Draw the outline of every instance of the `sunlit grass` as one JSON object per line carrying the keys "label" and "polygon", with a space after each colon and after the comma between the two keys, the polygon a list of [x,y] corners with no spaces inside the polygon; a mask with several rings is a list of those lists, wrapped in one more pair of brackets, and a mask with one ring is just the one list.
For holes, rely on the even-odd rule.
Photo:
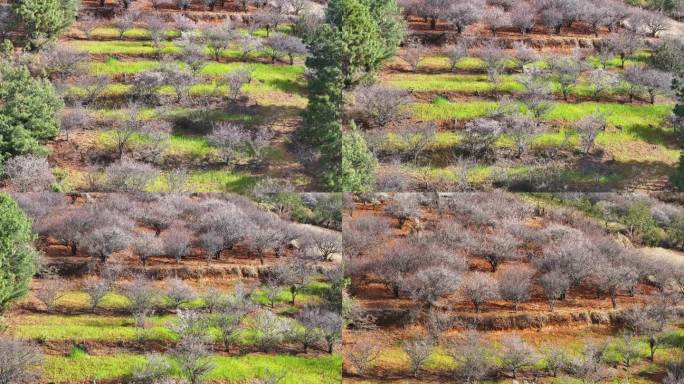
{"label": "sunlit grass", "polygon": [[[185,188],[194,192],[227,192],[244,193],[250,191],[259,179],[257,176],[246,173],[228,170],[198,170],[196,171],[191,171]],[[163,174],[145,187],[147,192],[169,192],[167,175]]]}
{"label": "sunlit grass", "polygon": [[[198,136],[192,136],[177,134],[173,134],[162,144],[165,146],[164,155],[172,155],[195,158],[215,157],[219,155],[219,149],[210,144],[206,138]],[[97,146],[111,150],[114,150],[116,146],[115,136],[115,132],[104,130],[97,133],[95,142]],[[150,137],[142,133],[136,133],[132,135],[129,146],[135,149],[140,146],[150,142]]]}
{"label": "sunlit grass", "polygon": [[[219,356],[212,356],[211,359],[215,365],[214,369],[206,376],[206,380],[219,380],[223,382],[236,384],[243,383],[251,379],[263,377],[269,372],[282,372],[287,374],[281,383],[288,384],[332,384],[341,382],[341,368],[342,360],[340,355],[327,355],[318,357],[279,355],[246,355],[237,357]],[[144,355],[124,354],[102,356],[78,356],[74,357],[48,356],[45,362],[45,378],[51,382],[58,383],[84,382],[94,380],[111,380],[124,379],[130,376],[145,363],[146,359]],[[174,365],[174,370],[178,375],[178,367]]]}
{"label": "sunlit grass", "polygon": [[[404,89],[418,91],[440,91],[459,92],[467,94],[492,91],[495,87],[493,83],[489,82],[486,74],[431,74],[409,73],[402,73],[398,74],[389,74],[384,79],[384,83]],[[519,91],[523,89],[522,84],[518,83],[512,75],[500,75],[500,83],[496,85],[496,89],[502,92],[508,92]]]}

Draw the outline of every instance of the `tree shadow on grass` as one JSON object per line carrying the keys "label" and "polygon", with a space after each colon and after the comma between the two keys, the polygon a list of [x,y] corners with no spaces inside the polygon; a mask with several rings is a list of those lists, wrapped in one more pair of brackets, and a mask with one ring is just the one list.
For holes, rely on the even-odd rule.
{"label": "tree shadow on grass", "polygon": [[635,125],[628,128],[623,128],[624,131],[631,134],[640,139],[650,144],[661,145],[669,149],[678,149],[677,136],[674,130],[662,127],[658,127],[651,125]]}

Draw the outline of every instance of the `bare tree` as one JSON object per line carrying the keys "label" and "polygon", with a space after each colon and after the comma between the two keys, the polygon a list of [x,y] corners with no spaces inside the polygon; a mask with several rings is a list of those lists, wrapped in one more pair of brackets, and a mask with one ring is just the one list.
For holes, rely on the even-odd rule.
{"label": "bare tree", "polygon": [[197,23],[192,19],[183,14],[173,14],[173,20],[176,28],[179,32],[183,33],[187,33],[197,29]]}
{"label": "bare tree", "polygon": [[70,285],[68,281],[62,278],[57,274],[50,272],[41,280],[41,285],[35,294],[36,298],[44,304],[48,312],[52,312],[55,308],[57,301],[62,298],[68,293]]}
{"label": "bare tree", "polygon": [[550,61],[551,70],[559,84],[561,92],[565,101],[567,101],[571,90],[577,83],[582,69],[580,61],[572,57],[561,57],[559,58],[552,58]]}
{"label": "bare tree", "polygon": [[352,365],[359,375],[365,375],[369,369],[373,367],[380,356],[382,346],[375,342],[363,341],[365,342],[358,342],[353,345],[347,355],[347,360]]}
{"label": "bare tree", "polygon": [[403,53],[402,58],[410,65],[412,70],[415,71],[418,69],[420,62],[424,59],[428,52],[426,47],[422,43],[418,41],[410,41],[406,46]]}
{"label": "bare tree", "polygon": [[409,290],[412,298],[429,310],[442,296],[450,294],[454,292],[458,289],[460,281],[460,277],[458,273],[445,267],[434,266],[417,272],[410,284]]}
{"label": "bare tree", "polygon": [[623,332],[617,344],[616,349],[622,357],[622,361],[626,367],[630,367],[632,363],[641,357],[641,347],[636,337],[630,332]]}
{"label": "bare tree", "polygon": [[164,250],[166,254],[175,258],[176,263],[180,263],[183,257],[187,256],[189,254],[191,246],[191,237],[186,228],[179,226],[173,226],[163,237]]}
{"label": "bare tree", "polygon": [[159,176],[159,170],[148,164],[140,162],[125,157],[110,165],[104,170],[106,179],[105,188],[110,191],[127,192],[139,192],[144,190],[153,180]]}
{"label": "bare tree", "polygon": [[242,88],[247,84],[251,83],[252,79],[252,72],[248,69],[238,69],[227,74],[224,78],[229,90],[229,95],[232,100],[237,100],[241,94]]}
{"label": "bare tree", "polygon": [[496,272],[500,264],[506,260],[514,260],[520,258],[517,252],[517,248],[520,243],[513,236],[507,233],[498,234],[485,236],[478,240],[474,247],[473,252],[483,258],[490,263],[492,272]]}
{"label": "bare tree", "polygon": [[204,382],[204,378],[210,371],[214,369],[215,365],[211,359],[211,351],[209,346],[204,337],[200,335],[187,335],[181,339],[170,353],[173,358],[177,361],[180,367],[181,375],[188,380],[190,384],[200,384]]}
{"label": "bare tree", "polygon": [[603,364],[603,359],[607,345],[586,344],[581,355],[569,359],[567,369],[572,375],[579,378],[585,383],[595,383],[610,376],[606,368]]}
{"label": "bare tree", "polygon": [[85,239],[85,247],[89,254],[100,259],[104,263],[114,253],[122,250],[128,247],[131,241],[130,233],[117,226],[107,226],[109,227],[98,228],[94,229]]}
{"label": "bare tree", "polygon": [[255,341],[257,345],[262,351],[267,352],[283,341],[284,336],[289,330],[289,322],[268,310],[260,310],[254,315],[252,329],[258,333]]}
{"label": "bare tree", "polygon": [[454,372],[457,378],[469,383],[476,383],[480,381],[488,375],[492,371],[493,367],[491,347],[477,331],[469,330],[462,334],[459,338],[450,342],[447,347],[447,353],[458,363],[458,369]]}
{"label": "bare tree", "polygon": [[607,124],[606,115],[599,111],[594,112],[594,113],[579,120],[575,124],[575,128],[579,135],[581,140],[583,153],[587,154],[590,152],[599,133],[605,131]]}
{"label": "bare tree", "polygon": [[613,89],[619,85],[619,78],[613,73],[603,69],[595,69],[590,72],[589,77],[590,82],[589,85],[589,89],[591,93],[592,99],[595,101],[599,101],[600,97]]}
{"label": "bare tree", "polygon": [[70,78],[84,73],[85,65],[88,59],[87,54],[72,48],[58,45],[53,45],[45,49],[40,52],[40,64],[50,79],[60,81],[64,81]]}
{"label": "bare tree", "polygon": [[23,341],[4,338],[0,338],[0,383],[5,384],[26,384],[35,383],[40,377],[39,368],[42,363],[42,354],[38,348]]}
{"label": "bare tree", "polygon": [[644,29],[650,37],[657,37],[658,33],[669,29],[669,25],[668,18],[658,12],[654,12],[646,10],[635,10],[629,19],[630,25],[634,30]]}
{"label": "bare tree", "polygon": [[82,100],[84,105],[90,105],[94,104],[97,100],[107,89],[111,82],[111,78],[108,76],[101,75],[103,76],[85,76],[81,77],[77,80],[80,88],[83,92]]}
{"label": "bare tree", "polygon": [[447,46],[444,51],[448,59],[450,64],[450,68],[452,72],[455,72],[458,64],[463,58],[467,57],[468,53],[468,47],[462,40],[459,44]]}
{"label": "bare tree", "polygon": [[553,108],[552,91],[548,83],[542,76],[539,70],[532,68],[524,69],[524,74],[520,76],[519,81],[524,85],[525,89],[520,96],[520,100],[527,108],[537,122],[538,128],[541,124],[541,119]]}
{"label": "bare tree", "polygon": [[391,203],[387,205],[386,212],[390,214],[394,217],[399,220],[399,227],[403,227],[406,220],[416,217],[420,214],[418,202],[416,196],[409,194],[399,194],[394,197]]}
{"label": "bare tree", "polygon": [[638,282],[638,272],[632,267],[627,265],[623,265],[604,262],[600,264],[597,269],[597,277],[599,286],[602,291],[607,292],[611,300],[612,305],[615,310],[617,307],[617,295],[622,290],[628,290],[634,287]]}
{"label": "bare tree", "polygon": [[570,287],[570,280],[566,275],[561,272],[556,270],[552,270],[541,276],[540,281],[545,296],[549,304],[551,312],[554,308],[555,302],[563,298]]}
{"label": "bare tree", "polygon": [[621,68],[625,69],[625,63],[626,59],[642,47],[643,43],[639,37],[634,34],[628,33],[611,33],[606,39],[605,43],[613,54],[621,58]]}
{"label": "bare tree", "polygon": [[227,21],[222,24],[210,26],[204,29],[203,30],[203,34],[207,47],[216,61],[219,62],[224,51],[228,47],[235,36],[235,32],[230,22]]}
{"label": "bare tree", "polygon": [[297,316],[298,321],[308,327],[314,329],[317,334],[325,341],[325,345],[328,353],[332,354],[336,343],[341,340],[342,334],[342,317],[335,311],[326,310],[320,307],[308,307]]}
{"label": "bare tree", "polygon": [[546,369],[553,377],[557,377],[558,373],[567,366],[567,362],[568,358],[565,350],[557,345],[553,344],[547,344],[542,348],[542,352],[544,360],[546,364]]}
{"label": "bare tree", "polygon": [[517,335],[511,335],[501,338],[502,348],[499,356],[502,368],[511,371],[514,379],[517,378],[518,371],[522,368],[534,365],[538,359],[536,349]]}
{"label": "bare tree", "polygon": [[300,38],[282,34],[276,34],[266,39],[266,45],[272,50],[271,54],[272,62],[273,64],[281,54],[287,55],[289,60],[290,65],[294,65],[294,59],[295,55],[302,55],[306,54],[307,50],[305,45]]}
{"label": "bare tree", "polygon": [[77,103],[70,108],[63,111],[61,118],[61,129],[65,134],[65,140],[69,142],[69,133],[81,129],[87,129],[90,123],[90,117],[86,109],[82,105],[81,103]]}
{"label": "bare tree", "polygon": [[119,16],[114,19],[113,24],[119,31],[119,39],[123,39],[124,34],[129,30],[133,28],[135,21],[137,15],[130,11],[128,11]]}
{"label": "bare tree", "polygon": [[411,372],[413,377],[417,377],[420,370],[430,356],[435,347],[435,340],[429,337],[421,335],[417,335],[409,339],[404,340],[402,344],[402,348],[409,358]]}
{"label": "bare tree", "polygon": [[94,312],[97,307],[106,296],[111,292],[112,288],[112,281],[108,279],[98,278],[92,278],[85,281],[83,285],[83,290],[89,297],[91,305],[91,310]]}
{"label": "bare tree", "polygon": [[393,132],[404,152],[409,155],[414,163],[417,163],[421,156],[435,140],[437,132],[437,128],[435,124],[431,122],[424,123],[415,123],[407,125]]}
{"label": "bare tree", "polygon": [[133,281],[125,285],[123,289],[123,293],[129,301],[128,310],[134,318],[136,327],[145,327],[147,317],[151,315],[158,305],[159,291],[155,288],[150,280],[142,276],[137,276]]}
{"label": "bare tree", "polygon": [[524,302],[530,299],[530,294],[532,286],[532,276],[534,275],[534,271],[528,267],[520,266],[512,266],[504,270],[499,279],[499,291],[502,298],[509,301],[513,302],[515,311],[517,311],[520,303]]}
{"label": "bare tree", "polygon": [[407,91],[396,88],[380,85],[373,85],[366,87],[360,87],[355,90],[353,109],[360,118],[363,121],[370,125],[383,127],[390,123],[399,121],[408,115],[407,106],[412,100]]}
{"label": "bare tree", "polygon": [[436,10],[442,14],[446,11],[445,16],[446,19],[451,26],[456,29],[457,33],[461,35],[467,26],[475,23],[481,19],[484,6],[483,2],[478,0],[470,0],[472,1],[458,2],[451,2],[449,6]]}
{"label": "bare tree", "polygon": [[498,284],[496,280],[487,273],[479,272],[472,272],[465,277],[461,286],[461,289],[465,297],[471,301],[477,313],[479,313],[482,305],[487,301],[498,297]]}
{"label": "bare tree", "polygon": [[511,11],[510,18],[511,26],[517,29],[524,35],[532,30],[535,24],[535,14],[534,10],[530,4],[526,2],[516,2],[516,4]]}
{"label": "bare tree", "polygon": [[478,118],[468,121],[465,126],[465,134],[461,144],[469,156],[486,161],[495,158],[495,150],[494,145],[496,141],[502,133],[502,128],[501,123],[495,120]]}
{"label": "bare tree", "polygon": [[179,56],[179,60],[186,64],[192,72],[194,76],[198,76],[206,64],[207,56],[205,52],[205,47],[201,40],[201,36],[199,34],[187,33],[176,43],[182,48],[183,54]]}
{"label": "bare tree", "polygon": [[523,42],[513,42],[513,50],[512,59],[520,70],[524,70],[526,66],[538,60],[539,56],[534,48],[529,47],[528,45]]}
{"label": "bare tree", "polygon": [[31,192],[46,191],[55,180],[50,168],[50,166],[46,158],[28,154],[29,155],[21,155],[10,158],[3,164],[4,172],[9,179],[11,185],[15,187],[20,192]]}
{"label": "bare tree", "polygon": [[136,234],[132,242],[132,249],[134,253],[138,256],[144,267],[146,267],[150,258],[154,256],[159,256],[162,252],[162,245],[158,238],[152,235],[148,234]]}
{"label": "bare tree", "polygon": [[494,37],[496,37],[498,31],[507,27],[511,26],[511,20],[508,13],[505,12],[502,8],[495,6],[485,9],[484,13],[482,17],[482,22],[488,26]]}
{"label": "bare tree", "polygon": [[480,49],[478,53],[478,57],[485,62],[487,71],[488,79],[493,85],[495,92],[500,80],[500,73],[504,70],[508,57],[506,52],[502,47],[500,42],[494,38],[486,42]]}
{"label": "bare tree", "polygon": [[191,302],[198,297],[193,288],[183,281],[178,279],[171,279],[166,282],[166,296],[169,301],[169,303],[172,308],[179,309],[181,305]]}
{"label": "bare tree", "polygon": [[624,78],[634,87],[629,94],[631,102],[638,93],[634,91],[645,92],[649,95],[650,103],[654,105],[656,95],[660,92],[668,92],[672,83],[672,76],[671,74],[654,69],[650,69],[640,65],[632,65],[624,71]]}

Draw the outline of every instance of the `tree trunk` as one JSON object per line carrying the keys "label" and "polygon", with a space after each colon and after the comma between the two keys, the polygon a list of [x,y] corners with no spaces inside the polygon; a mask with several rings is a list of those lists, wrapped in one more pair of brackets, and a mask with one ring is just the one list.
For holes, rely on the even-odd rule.
{"label": "tree trunk", "polygon": [[654,362],[654,357],[656,346],[656,341],[654,336],[650,336],[649,339],[650,356],[649,358],[651,362]]}
{"label": "tree trunk", "polygon": [[77,253],[77,244],[76,242],[72,242],[70,246],[71,248],[71,253],[74,257]]}

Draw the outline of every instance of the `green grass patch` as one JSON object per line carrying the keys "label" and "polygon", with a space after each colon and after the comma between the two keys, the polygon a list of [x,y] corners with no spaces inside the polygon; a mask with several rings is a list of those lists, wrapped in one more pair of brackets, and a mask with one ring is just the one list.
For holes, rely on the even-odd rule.
{"label": "green grass patch", "polygon": [[[488,81],[487,75],[483,74],[429,74],[407,73],[402,73],[398,74],[391,74],[386,77],[384,81],[386,84],[395,86],[404,89],[416,91],[433,91],[437,92],[442,91],[469,93],[487,92],[494,90],[494,84]],[[497,91],[506,92],[521,91],[523,88],[522,84],[516,82],[514,76],[508,75],[500,75],[500,82],[496,87]]]}
{"label": "green grass patch", "polygon": [[[206,377],[206,379],[238,384],[243,383],[255,378],[263,377],[268,372],[283,372],[287,375],[282,382],[286,384],[326,384],[339,383],[341,379],[342,358],[338,355],[315,357],[307,357],[280,355],[247,355],[238,357],[216,356],[211,357],[216,367]],[[113,380],[129,378],[137,369],[145,364],[146,360],[144,355],[124,354],[101,356],[90,356],[80,354],[74,357],[50,356],[46,358],[44,370],[46,380],[56,383],[64,383],[81,382],[95,380]]]}
{"label": "green grass patch", "polygon": [[[259,178],[256,176],[245,173],[228,170],[208,170],[204,171],[192,171],[186,186],[189,190],[196,192],[225,192],[246,193],[255,185]],[[147,192],[169,192],[168,181],[164,173],[145,188]]]}
{"label": "green grass patch", "polygon": [[182,48],[171,42],[162,42],[160,52],[153,46],[151,42],[141,41],[123,41],[119,40],[101,41],[96,41],[91,40],[87,41],[75,41],[62,43],[72,48],[89,54],[106,55],[150,55],[158,53],[165,54],[177,54],[182,52]]}
{"label": "green grass patch", "polygon": [[14,332],[16,337],[24,339],[47,341],[70,340],[79,341],[86,340],[97,341],[130,340],[142,339],[147,340],[174,340],[175,334],[165,327],[166,323],[174,318],[173,316],[149,317],[150,327],[143,329],[134,327],[134,321],[132,317],[128,316],[69,315],[31,315],[22,318],[21,323]]}
{"label": "green grass patch", "polygon": [[[205,137],[177,134],[171,134],[165,144],[166,148],[163,155],[170,155],[195,158],[199,158],[214,157],[219,155],[219,149],[210,144]],[[104,130],[97,133],[95,144],[99,147],[114,150],[116,146],[115,136],[115,132],[110,130]],[[130,146],[134,149],[149,142],[150,139],[148,135],[140,133],[134,133],[130,142]]]}
{"label": "green grass patch", "polygon": [[421,121],[435,121],[453,119],[470,119],[487,116],[488,113],[497,106],[497,102],[487,101],[476,101],[451,103],[442,98],[438,98],[432,103],[417,103],[413,105],[414,118]]}

